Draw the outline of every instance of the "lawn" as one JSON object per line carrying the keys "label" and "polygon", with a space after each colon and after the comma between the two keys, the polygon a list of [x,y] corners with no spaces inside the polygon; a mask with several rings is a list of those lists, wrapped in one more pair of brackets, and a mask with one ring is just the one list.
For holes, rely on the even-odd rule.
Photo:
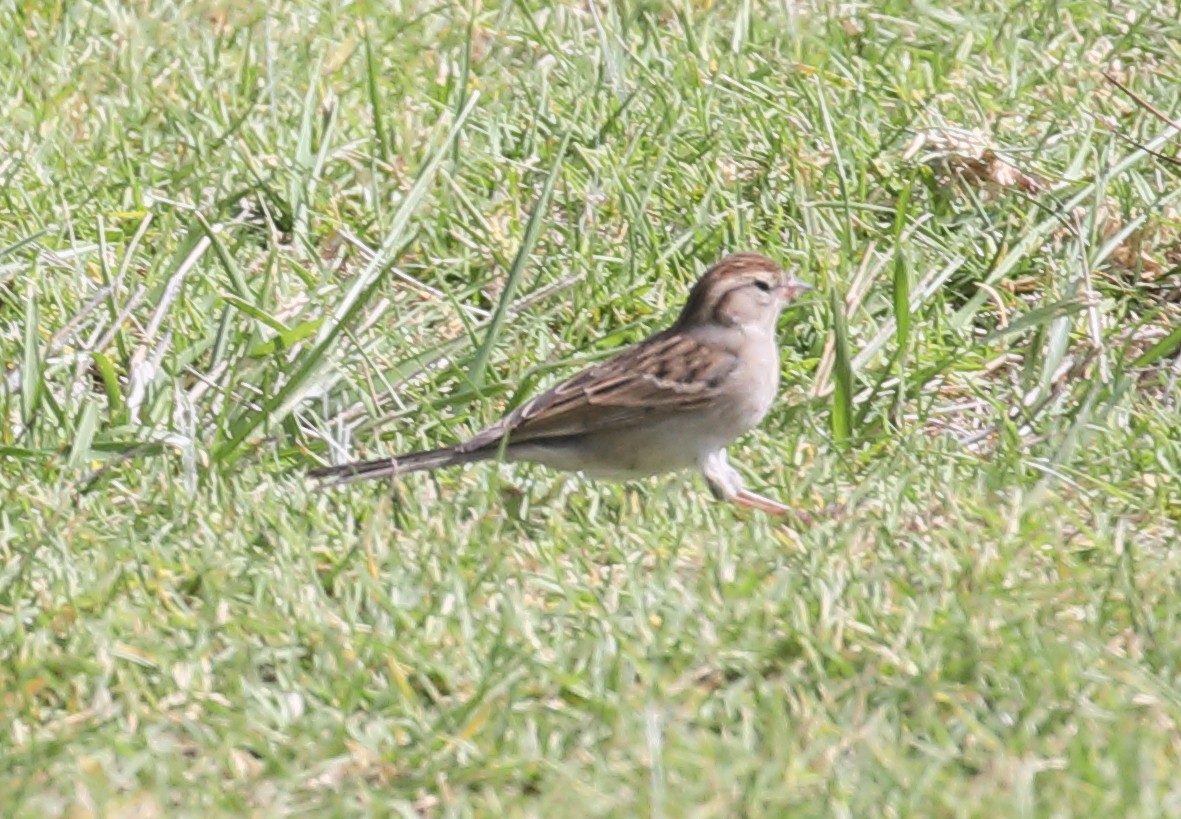
{"label": "lawn", "polygon": [[[15,2],[0,3],[0,743],[0,813],[12,817],[293,815],[717,817],[850,816],[1181,816],[1181,171],[1173,155],[1181,136],[1181,23],[1175,1],[965,0],[956,4],[678,1],[449,3]],[[750,487],[801,510],[784,521],[718,504],[692,474],[613,486],[533,467],[486,464],[321,492],[303,474],[316,465],[442,445],[471,434],[535,391],[670,322],[700,271],[729,250],[766,252],[818,288],[782,318],[782,398],[763,425],[730,448]]]}

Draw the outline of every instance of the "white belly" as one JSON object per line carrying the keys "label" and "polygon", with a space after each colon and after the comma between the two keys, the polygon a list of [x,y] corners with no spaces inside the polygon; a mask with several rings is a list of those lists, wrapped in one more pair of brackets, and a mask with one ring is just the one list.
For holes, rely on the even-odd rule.
{"label": "white belly", "polygon": [[583,472],[593,477],[623,480],[699,467],[707,455],[722,449],[761,421],[774,401],[778,385],[778,369],[751,377],[735,379],[746,388],[702,409],[675,414],[656,421],[646,416],[641,424],[547,442],[528,443],[509,447],[508,459],[540,463],[555,469]]}

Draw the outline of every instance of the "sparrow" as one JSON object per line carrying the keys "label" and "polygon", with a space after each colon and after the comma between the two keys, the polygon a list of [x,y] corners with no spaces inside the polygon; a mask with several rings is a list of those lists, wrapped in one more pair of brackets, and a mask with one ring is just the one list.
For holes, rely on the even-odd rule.
{"label": "sparrow", "polygon": [[560,470],[580,472],[592,478],[626,480],[691,469],[701,472],[713,497],[778,515],[789,511],[785,505],[746,489],[739,473],[728,461],[726,447],[764,419],[773,403],[779,386],[779,359],[775,325],[784,308],[810,288],[761,253],[743,252],[727,256],[707,270],[692,288],[686,303],[672,326],[547,390],[461,443],[394,457],[311,469],[309,476],[337,485],[487,460],[536,463]]}

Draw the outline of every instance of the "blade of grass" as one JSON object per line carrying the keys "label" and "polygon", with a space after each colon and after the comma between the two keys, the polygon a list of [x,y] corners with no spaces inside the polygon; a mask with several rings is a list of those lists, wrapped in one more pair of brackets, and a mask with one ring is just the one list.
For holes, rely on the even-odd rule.
{"label": "blade of grass", "polygon": [[[318,109],[317,102],[317,88],[315,83],[310,83],[304,97],[302,112],[295,151],[296,173],[292,174],[288,189],[288,201],[293,217],[291,230],[293,243],[302,248],[309,248],[308,221],[308,202],[314,182],[314,167],[316,159],[313,149],[315,115]],[[319,64],[317,70],[312,76],[318,76]]]}
{"label": "blade of grass", "polygon": [[836,441],[845,441],[853,435],[853,408],[852,404],[853,388],[852,363],[849,349],[847,323],[844,311],[844,301],[835,287],[830,294],[830,307],[832,315],[834,339],[834,350],[832,415],[833,433]]}
{"label": "blade of grass", "polygon": [[230,294],[223,294],[222,298],[229,305],[252,317],[278,333],[288,332],[289,328],[280,320],[272,316],[264,310],[242,299]]}
{"label": "blade of grass", "polygon": [[90,453],[91,447],[98,424],[98,404],[92,400],[84,400],[83,408],[73,431],[73,440],[67,460],[67,468],[75,469],[83,465]]}
{"label": "blade of grass", "polygon": [[[111,317],[111,330],[113,340],[118,350],[120,362],[128,362],[131,348],[124,331],[120,329],[129,305],[120,306],[116,301],[117,291],[121,288],[142,241],[153,221],[153,212],[147,211],[141,219],[132,239],[124,248],[122,260],[113,280],[103,281],[107,288],[108,307]],[[109,273],[104,263],[101,268],[105,277]]]}
{"label": "blade of grass", "polygon": [[0,260],[2,260],[7,256],[15,253],[24,247],[33,244],[47,233],[47,229],[42,229],[0,249]]}
{"label": "blade of grass", "polygon": [[374,52],[372,40],[373,25],[365,24],[363,28],[362,40],[364,44],[365,64],[366,97],[370,108],[370,114],[372,119],[374,155],[383,162],[388,161],[388,146],[384,128],[384,118],[379,91],[379,66]]}
{"label": "blade of grass", "polygon": [[244,300],[253,294],[246,282],[238,265],[222,240],[219,234],[200,212],[194,212],[194,216],[212,245],[215,252],[215,256],[225,271],[235,295]]}
{"label": "blade of grass", "polygon": [[468,380],[477,388],[482,385],[489,358],[501,332],[520,280],[539,234],[557,178],[573,132],[568,130],[559,147],[544,184],[543,189],[532,211],[521,243],[508,274],[507,280],[491,322],[468,372]]}
{"label": "blade of grass", "polygon": [[249,349],[245,354],[248,358],[259,358],[290,349],[302,340],[315,334],[323,323],[323,318],[302,322],[293,327],[281,330],[276,336]]}
{"label": "blade of grass", "polygon": [[123,400],[119,380],[114,365],[109,356],[97,350],[91,353],[92,361],[103,383],[103,386],[109,402],[109,417],[113,419],[120,418],[124,409]]}
{"label": "blade of grass", "polygon": [[1069,316],[1086,309],[1086,303],[1079,297],[1073,296],[1032,310],[1023,314],[1018,318],[984,336],[982,343],[991,344],[1001,338],[1039,327]]}
{"label": "blade of grass", "polygon": [[[897,357],[899,364],[899,376],[902,377],[905,366],[904,358],[909,338],[911,319],[909,266],[904,252],[901,249],[895,253],[893,285],[893,304],[896,327]],[[903,190],[899,199],[894,229],[896,246],[901,246],[909,200],[914,181],[913,177]]]}
{"label": "blade of grass", "polygon": [[816,99],[822,118],[836,170],[840,193],[840,205],[843,218],[843,230],[840,238],[844,257],[849,259],[854,256],[852,244],[854,235],[849,187],[844,160],[840,147],[842,143],[837,140],[825,93],[826,87],[818,75],[815,79]]}
{"label": "blade of grass", "polygon": [[36,287],[30,282],[26,296],[22,342],[23,346],[20,379],[20,401],[22,422],[27,436],[44,394],[44,376],[42,370],[39,337],[39,329],[40,314],[36,296]]}
{"label": "blade of grass", "polygon": [[[893,360],[897,363],[898,386],[893,395],[891,417],[897,419],[901,412],[902,396],[907,393],[906,380],[907,358],[911,321],[911,285],[910,264],[903,241],[909,200],[917,174],[909,180],[899,198],[894,224],[895,248],[893,279],[893,310],[896,327],[896,346]],[[857,424],[861,424],[873,399],[860,409]],[[880,380],[874,389],[875,396],[884,381]]]}

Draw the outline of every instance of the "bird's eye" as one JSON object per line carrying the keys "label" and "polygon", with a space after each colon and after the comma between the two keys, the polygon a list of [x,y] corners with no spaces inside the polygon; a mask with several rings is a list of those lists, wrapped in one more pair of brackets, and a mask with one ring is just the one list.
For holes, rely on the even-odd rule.
{"label": "bird's eye", "polygon": [[760,279],[753,282],[756,288],[763,292],[770,292],[772,286],[765,280]]}

